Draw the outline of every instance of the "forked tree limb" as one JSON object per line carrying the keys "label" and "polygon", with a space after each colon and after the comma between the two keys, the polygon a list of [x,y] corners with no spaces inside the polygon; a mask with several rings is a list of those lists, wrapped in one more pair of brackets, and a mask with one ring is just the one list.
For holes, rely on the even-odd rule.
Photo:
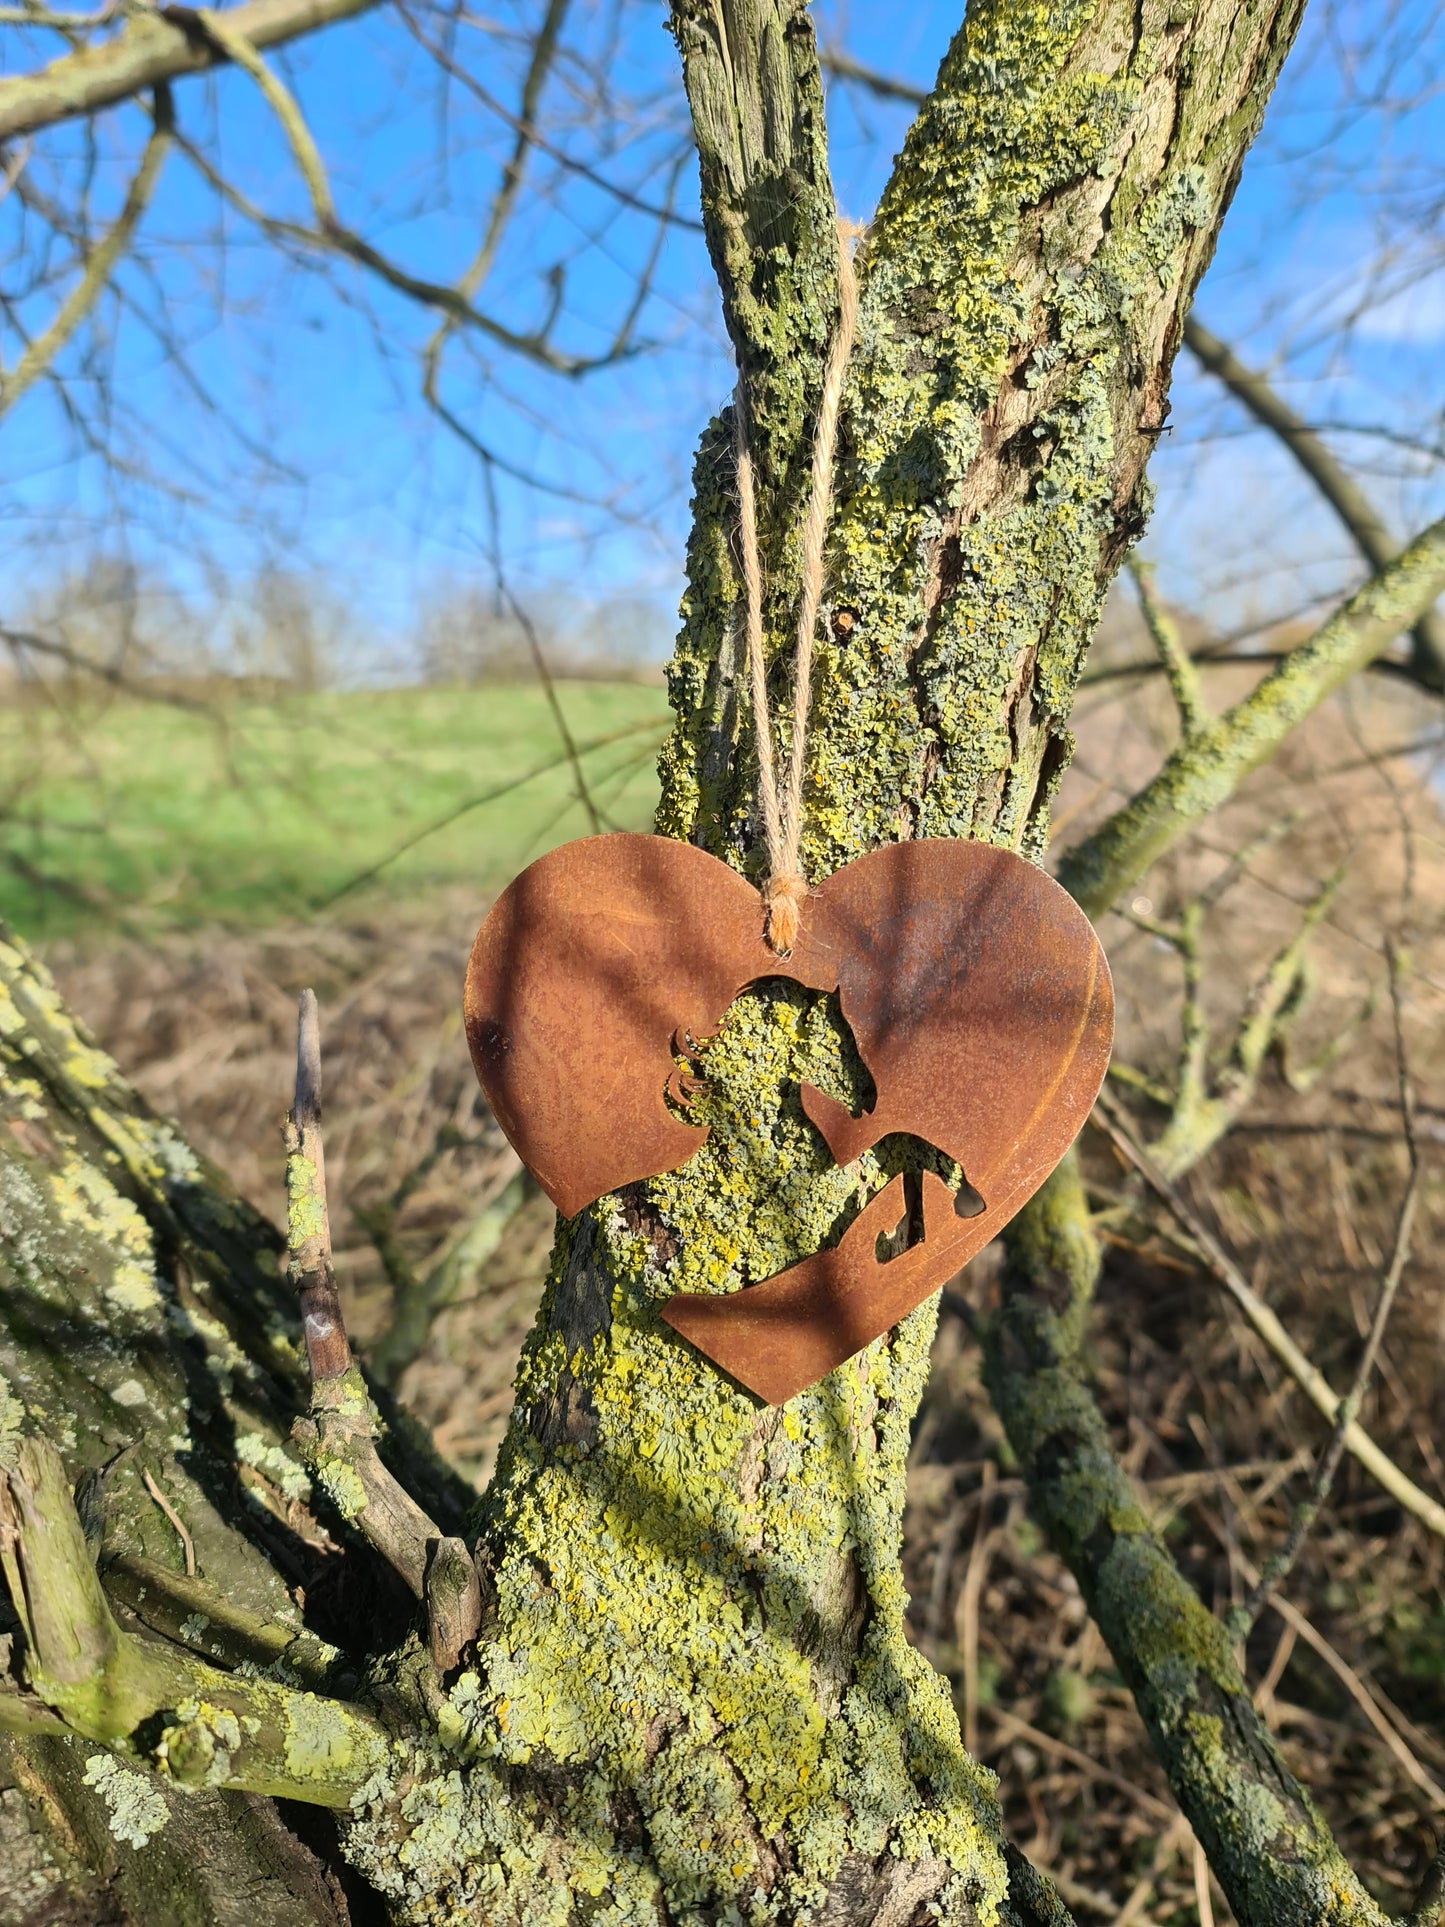
{"label": "forked tree limb", "polygon": [[25,1680],[38,1702],[69,1731],[135,1758],[181,1787],[226,1787],[344,1809],[388,1755],[390,1738],[376,1720],[360,1707],[263,1679],[225,1672],[171,1643],[139,1637],[117,1626],[93,1564],[59,1453],[44,1436],[21,1437],[0,1469],[0,1566],[23,1634]]}

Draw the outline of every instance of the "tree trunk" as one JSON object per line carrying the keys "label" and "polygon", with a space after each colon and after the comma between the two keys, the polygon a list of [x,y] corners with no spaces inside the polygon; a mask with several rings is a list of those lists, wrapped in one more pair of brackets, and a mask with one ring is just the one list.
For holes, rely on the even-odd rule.
{"label": "tree trunk", "polygon": [[[807,1080],[856,1105],[858,1060],[829,1002],[780,986],[739,999],[705,1054],[707,1143],[684,1170],[611,1199],[563,1230],[483,1524],[497,1614],[477,1676],[467,1823],[475,1859],[490,1864],[489,1918],[570,1917],[578,1893],[605,1895],[622,1918],[886,1919],[1019,1919],[1030,1903],[1010,1886],[990,1777],[965,1756],[946,1689],[906,1641],[898,1559],[907,1443],[934,1325],[931,1305],[781,1412],[760,1408],[673,1338],[656,1313],[673,1290],[728,1290],[773,1273],[839,1232],[881,1166],[838,1172],[801,1114],[797,1086]],[[898,835],[973,835],[1038,853],[1068,746],[1064,722],[1105,583],[1143,519],[1143,479],[1187,305],[1300,8],[1175,7],[975,5],[908,140],[861,260],[862,299],[831,548],[831,639],[818,664],[810,742],[806,866],[814,878]],[[811,412],[833,320],[836,254],[816,55],[800,6],[699,3],[673,8],[700,148],[707,234],[750,399],[778,710],[785,709]],[[754,764],[737,642],[730,423],[706,432],[695,472],[695,521],[659,827],[754,870]],[[381,1826],[371,1872],[385,1878],[393,1835]]]}
{"label": "tree trunk", "polygon": [[[476,1527],[489,1593],[481,1640],[445,1697],[415,1684],[414,1648],[373,1664],[366,1688],[412,1735],[356,1799],[345,1851],[401,1921],[870,1923],[1066,1921],[1060,1903],[1003,1842],[991,1775],[965,1755],[947,1688],[906,1641],[899,1555],[906,1455],[935,1317],[931,1303],[781,1411],[764,1409],[678,1341],[657,1315],[672,1292],[736,1290],[836,1238],[887,1174],[877,1154],[840,1172],[799,1108],[803,1080],[857,1106],[865,1077],[833,1000],[766,985],[738,1000],[704,1053],[706,1145],[681,1172],[628,1189],[560,1228],[548,1287],[521,1365],[513,1420]],[[803,859],[815,881],[872,846],[909,836],[976,836],[1038,857],[1069,746],[1067,714],[1106,583],[1145,519],[1145,475],[1187,306],[1301,11],[1302,0],[975,0],[899,160],[860,259],[861,300],[830,543],[830,610],[815,673]],[[140,1441],[99,1486],[103,1557],[178,1567],[178,1537],[142,1480],[157,1476],[191,1525],[201,1570],[263,1623],[294,1613],[274,1567],[305,1584],[308,1624],[331,1542],[376,1575],[283,1443],[302,1385],[271,1241],[82,1044],[16,961],[17,1015],[4,1034],[18,1214],[6,1217],[14,1392],[65,1446],[73,1475]],[[785,714],[813,400],[834,320],[837,256],[816,48],[796,0],[674,0],[673,20],[698,137],[707,235],[750,400],[776,714]],[[756,875],[755,756],[741,694],[730,423],[703,435],[659,826]],[[394,1635],[409,1610],[379,1597],[315,1622],[341,1645],[390,1611]]]}

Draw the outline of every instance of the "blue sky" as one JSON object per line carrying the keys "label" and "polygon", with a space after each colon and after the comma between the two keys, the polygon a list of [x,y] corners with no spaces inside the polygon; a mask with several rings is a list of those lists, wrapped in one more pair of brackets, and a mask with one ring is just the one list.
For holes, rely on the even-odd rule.
{"label": "blue sky", "polygon": [[[552,493],[482,467],[420,400],[418,352],[434,319],[347,264],[303,272],[232,216],[221,229],[211,190],[176,156],[145,226],[147,265],[126,283],[175,331],[209,400],[192,391],[169,350],[129,316],[65,362],[73,398],[94,413],[104,398],[86,369],[106,368],[123,405],[117,445],[170,481],[181,497],[111,473],[81,453],[53,395],[35,391],[3,425],[0,477],[13,580],[36,582],[118,546],[196,593],[270,563],[323,575],[350,616],[358,651],[396,652],[446,584],[486,579],[495,542],[511,580],[531,598],[627,602],[650,649],[664,648],[680,581],[690,457],[700,427],[730,386],[730,368],[697,217],[691,160],[676,179],[679,225],[668,232],[638,331],[648,350],[606,372],[572,380],[458,339],[449,349],[446,391],[462,420],[508,465],[543,479]],[[1291,399],[1312,416],[1440,439],[1445,277],[1421,273],[1444,257],[1445,123],[1432,70],[1442,64],[1437,0],[1316,3],[1199,297],[1199,314],[1259,363],[1275,363]],[[340,215],[415,274],[452,279],[466,261],[510,135],[504,123],[457,93],[442,124],[434,69],[391,13],[378,13],[300,44],[282,62],[326,154]],[[1229,623],[1336,591],[1354,568],[1348,548],[1281,452],[1254,434],[1181,356],[1173,422],[1153,465],[1160,498],[1149,540],[1166,590]],[[557,192],[534,198],[503,247],[484,301],[518,332],[536,326],[561,275],[560,341],[572,354],[597,354],[610,338],[653,239],[652,226],[585,182],[564,177]],[[577,4],[581,44],[618,35],[617,85],[636,105],[635,124],[613,154],[594,154],[564,68],[548,110],[558,141],[646,199],[662,198],[680,151],[681,84],[660,6]],[[271,212],[304,217],[305,194],[275,122],[246,77],[232,72],[177,88],[181,123]],[[882,71],[927,86],[958,19],[960,6],[851,0],[814,9],[821,36]],[[839,205],[856,216],[871,210],[907,121],[907,109],[835,84],[829,112]],[[1440,467],[1377,438],[1339,442],[1379,470],[1369,483],[1403,531],[1440,509]],[[125,107],[99,126],[101,207],[113,207],[145,127],[139,108]],[[1351,330],[1343,324],[1383,246],[1395,292]],[[72,181],[86,156],[77,129],[47,137],[56,182]],[[481,70],[505,102],[516,100],[516,60],[503,43]],[[6,66],[30,64],[13,33]]]}

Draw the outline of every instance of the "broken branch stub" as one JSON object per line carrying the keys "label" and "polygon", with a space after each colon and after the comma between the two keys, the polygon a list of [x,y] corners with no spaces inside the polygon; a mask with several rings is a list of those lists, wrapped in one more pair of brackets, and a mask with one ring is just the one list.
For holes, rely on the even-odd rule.
{"label": "broken branch stub", "polygon": [[299,998],[295,1097],[286,1123],[288,1240],[312,1379],[309,1413],[292,1430],[306,1462],[341,1513],[403,1579],[416,1598],[427,1603],[433,1649],[457,1653],[476,1634],[482,1617],[479,1585],[437,1587],[434,1606],[427,1575],[439,1547],[453,1544],[383,1463],[378,1449],[376,1420],[366,1382],[352,1355],[333,1268],[321,1122],[321,1079],[319,1015],[315,994],[308,988]]}

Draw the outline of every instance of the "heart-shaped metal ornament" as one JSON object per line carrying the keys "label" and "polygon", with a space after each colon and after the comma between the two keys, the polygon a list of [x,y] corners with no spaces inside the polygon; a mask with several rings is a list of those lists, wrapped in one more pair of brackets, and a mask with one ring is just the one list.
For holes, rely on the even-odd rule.
{"label": "heart-shaped metal ornament", "polygon": [[878,1239],[903,1217],[903,1178],[893,1178],[831,1247],[737,1293],[674,1295],[661,1316],[704,1354],[769,1404],[781,1404],[895,1324],[997,1235],[1060,1160],[1087,1118],[1104,1076],[1112,1040],[1113,998],[1107,963],[1091,925],[1063,888],[1018,856],[980,843],[924,839],[882,847],[829,876],[807,900],[794,952],[779,959],[765,943],[759,893],[726,864],[688,844],[648,835],[610,834],[567,844],[529,866],[497,900],[474,944],[465,985],[465,1023],[476,1071],[500,1125],[542,1187],[568,1218],[611,1190],[682,1166],[708,1135],[670,1112],[664,1096],[676,1072],[675,1039],[710,1036],[736,995],[757,980],[782,977],[819,991],[835,991],[877,1093],[873,1108],[859,1116],[805,1085],[801,1103],[841,1166],[894,1132],[912,1133],[959,1163],[971,1190],[958,1201],[935,1173],[923,1173],[923,1240],[888,1260],[876,1256]]}

